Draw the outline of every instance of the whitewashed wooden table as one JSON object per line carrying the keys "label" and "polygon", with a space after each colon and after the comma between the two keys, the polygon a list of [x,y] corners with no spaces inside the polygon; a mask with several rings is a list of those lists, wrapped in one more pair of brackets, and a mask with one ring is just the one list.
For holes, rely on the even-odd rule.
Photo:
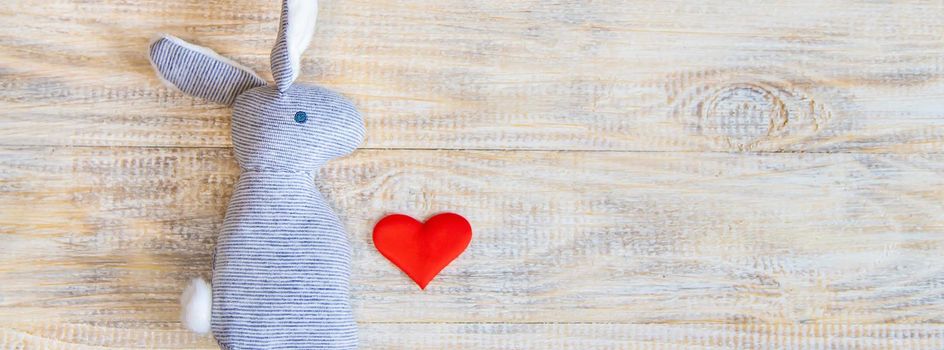
{"label": "whitewashed wooden table", "polygon": [[[944,349],[944,1],[545,1],[324,1],[312,48],[305,55],[300,80],[337,89],[353,99],[367,117],[368,138],[360,151],[323,168],[317,182],[346,223],[355,249],[353,297],[364,349]],[[182,331],[177,321],[177,297],[188,277],[208,274],[211,252],[237,172],[230,148],[229,110],[167,89],[158,82],[144,55],[149,36],[170,32],[214,49],[266,75],[279,9],[272,1],[56,0],[0,2],[0,349],[214,348],[213,339]],[[424,218],[442,210],[467,215],[476,231],[472,246],[423,292],[377,253],[369,240],[374,221],[394,211]]]}

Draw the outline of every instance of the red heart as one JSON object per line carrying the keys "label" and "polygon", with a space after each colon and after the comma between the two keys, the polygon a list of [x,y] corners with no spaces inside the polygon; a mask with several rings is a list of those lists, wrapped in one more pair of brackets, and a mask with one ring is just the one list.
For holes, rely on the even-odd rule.
{"label": "red heart", "polygon": [[405,215],[397,214],[386,216],[376,224],[373,233],[374,244],[380,253],[397,266],[419,285],[424,290],[430,281],[465,250],[471,241],[472,233],[470,224],[464,217],[453,213],[443,213],[434,216],[423,223]]}

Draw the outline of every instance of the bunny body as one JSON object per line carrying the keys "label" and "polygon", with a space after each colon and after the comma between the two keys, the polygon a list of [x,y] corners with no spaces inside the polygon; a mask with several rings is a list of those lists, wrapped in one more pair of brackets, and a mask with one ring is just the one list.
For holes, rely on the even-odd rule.
{"label": "bunny body", "polygon": [[[247,68],[218,55],[213,51],[170,36],[163,36],[151,43],[149,54],[152,65],[166,83],[188,94],[233,106],[232,137],[235,157],[242,171],[229,204],[214,253],[211,306],[204,306],[206,297],[193,297],[207,287],[190,290],[184,293],[185,325],[196,331],[211,330],[222,348],[229,350],[254,349],[311,349],[344,350],[357,348],[357,328],[350,306],[351,247],[343,225],[314,185],[316,170],[329,160],[349,154],[363,141],[365,134],[363,120],[352,103],[339,94],[320,87],[293,83],[299,72],[300,55],[312,37],[317,4],[314,0],[283,0],[279,33],[271,55],[274,84],[270,84]],[[191,314],[189,309],[208,310],[211,315]],[[202,303],[187,302],[189,297]]]}
{"label": "bunny body", "polygon": [[[221,346],[228,349],[354,349],[357,344],[357,329],[349,304],[351,246],[342,224],[313,184],[315,170],[328,160],[349,153],[359,145],[364,135],[363,123],[353,106],[339,95],[321,88],[295,84],[284,94],[269,86],[256,88],[237,96],[233,116],[233,136],[234,150],[242,171],[228,208],[215,253],[212,283],[213,287],[212,330]],[[294,115],[304,111],[308,118],[303,122],[296,121]]]}
{"label": "bunny body", "polygon": [[212,281],[213,290],[212,331],[223,349],[355,349],[357,345],[357,329],[349,304],[350,249],[347,236],[338,220],[312,185],[312,176],[303,173],[261,172],[243,172],[235,189],[217,245]]}

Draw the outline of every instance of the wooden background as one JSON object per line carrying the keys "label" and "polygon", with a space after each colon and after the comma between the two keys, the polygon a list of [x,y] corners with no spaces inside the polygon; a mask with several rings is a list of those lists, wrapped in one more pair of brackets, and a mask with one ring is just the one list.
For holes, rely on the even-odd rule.
{"label": "wooden background", "polygon": [[[337,0],[323,2],[314,44],[304,56],[300,81],[325,85],[351,97],[367,117],[368,137],[361,150],[322,169],[317,183],[345,221],[355,248],[353,299],[364,349],[943,349],[944,338],[944,1],[646,1],[571,1]],[[210,256],[238,170],[230,153],[229,109],[176,93],[160,84],[143,54],[150,37],[162,31],[208,46],[269,76],[268,57],[277,26],[278,7],[273,1],[97,0],[37,0],[0,2],[0,349],[214,348],[213,339],[182,331],[177,320],[179,293],[190,276],[208,275]],[[468,216],[476,232],[472,246],[423,293],[373,249],[369,236],[374,221],[390,211],[425,217],[446,209]]]}

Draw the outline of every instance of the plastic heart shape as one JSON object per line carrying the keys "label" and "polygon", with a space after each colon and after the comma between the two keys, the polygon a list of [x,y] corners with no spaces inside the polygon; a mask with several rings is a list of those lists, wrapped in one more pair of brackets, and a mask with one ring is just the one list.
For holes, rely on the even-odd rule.
{"label": "plastic heart shape", "polygon": [[467,248],[472,238],[472,231],[469,222],[462,216],[452,213],[443,213],[434,216],[422,223],[407,215],[395,214],[384,217],[375,226],[373,232],[373,242],[378,251],[411,278],[421,289],[425,289],[429,282]]}

